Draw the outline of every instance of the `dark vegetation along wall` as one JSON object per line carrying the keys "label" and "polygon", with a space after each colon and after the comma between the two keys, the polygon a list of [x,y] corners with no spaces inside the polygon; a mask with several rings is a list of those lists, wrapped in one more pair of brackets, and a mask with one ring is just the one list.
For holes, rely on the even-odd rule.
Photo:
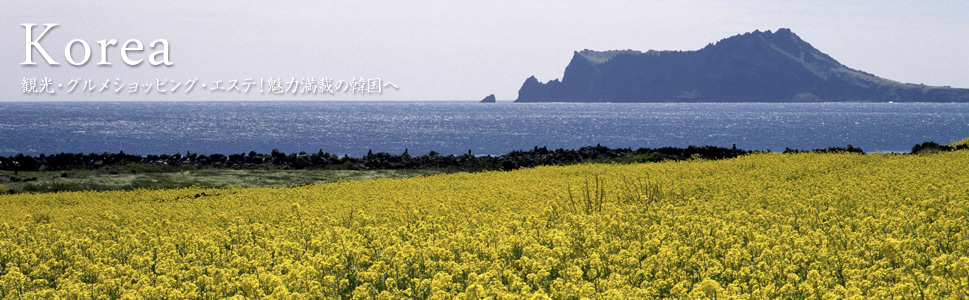
{"label": "dark vegetation along wall", "polygon": [[[710,146],[691,146],[684,148],[667,147],[661,148],[610,148],[598,145],[573,149],[560,149],[550,150],[545,147],[514,151],[497,156],[476,156],[470,153],[462,155],[443,155],[432,151],[425,155],[412,156],[406,150],[398,155],[381,152],[375,153],[371,152],[361,157],[341,156],[320,151],[310,154],[303,152],[286,154],[275,150],[268,154],[254,152],[234,154],[213,154],[209,155],[193,153],[166,155],[140,155],[121,152],[96,154],[67,153],[33,156],[19,154],[14,156],[0,157],[0,170],[13,171],[40,171],[89,170],[128,165],[152,165],[170,171],[205,168],[260,169],[326,169],[349,170],[388,169],[441,169],[458,171],[511,170],[527,167],[593,162],[616,162],[621,163],[652,162],[668,160],[681,160],[694,158],[711,159],[731,158],[758,151]],[[969,143],[946,145],[933,142],[925,142],[912,147],[911,154],[919,154],[969,149]],[[825,149],[805,150],[786,149],[783,153],[814,152],[865,153],[861,148],[848,145],[844,147],[834,147]]]}
{"label": "dark vegetation along wall", "polygon": [[[287,154],[275,150],[268,154],[254,152],[234,154],[202,154],[192,153],[168,155],[140,155],[121,152],[100,154],[64,153],[49,155],[29,156],[20,154],[7,157],[0,157],[0,170],[17,171],[41,171],[88,170],[125,165],[153,165],[173,170],[208,168],[256,169],[333,169],[356,170],[379,169],[442,169],[459,171],[510,170],[526,167],[591,162],[614,162],[625,163],[691,159],[691,158],[714,159],[732,158],[755,151],[709,146],[692,146],[684,148],[665,147],[652,149],[610,148],[598,145],[573,149],[560,149],[550,150],[545,147],[538,147],[525,151],[514,151],[498,156],[475,156],[470,153],[462,155],[443,155],[432,151],[426,155],[412,156],[406,150],[398,155],[380,152],[358,157],[341,156],[320,151],[310,154],[304,152]],[[830,148],[811,151],[864,153],[861,149],[849,145],[843,148]],[[789,149],[784,152],[800,152]]]}

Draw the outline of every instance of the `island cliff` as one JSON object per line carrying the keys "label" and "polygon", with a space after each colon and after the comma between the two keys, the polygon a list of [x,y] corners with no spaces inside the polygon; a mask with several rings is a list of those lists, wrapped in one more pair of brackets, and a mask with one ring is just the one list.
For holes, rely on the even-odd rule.
{"label": "island cliff", "polygon": [[623,50],[603,51],[584,50],[575,52],[562,78],[542,83],[533,76],[528,78],[520,88],[517,102],[816,102],[820,101],[835,102],[969,102],[969,89],[961,89],[900,83],[847,67],[803,40],[789,29],[783,28],[773,32],[756,31],[727,38],[696,51],[646,51]]}

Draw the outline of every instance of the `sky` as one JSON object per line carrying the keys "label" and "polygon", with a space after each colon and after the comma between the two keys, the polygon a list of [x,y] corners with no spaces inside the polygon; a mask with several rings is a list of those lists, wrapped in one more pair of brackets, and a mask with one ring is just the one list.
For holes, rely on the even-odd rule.
{"label": "sky", "polygon": [[[31,1],[16,5],[5,0],[0,15],[0,101],[152,100],[478,100],[494,92],[499,100],[513,100],[525,79],[534,75],[542,82],[561,77],[575,50],[694,50],[727,37],[751,31],[790,28],[803,39],[847,66],[900,82],[969,88],[969,17],[969,1],[560,1],[237,1],[65,1]],[[49,66],[34,48],[34,67],[20,64],[25,61],[25,23],[36,23],[33,34],[36,39],[46,23],[59,23],[38,43],[61,65]],[[64,56],[65,46],[72,39],[80,39],[91,45],[91,60],[83,66],[70,66]],[[158,39],[168,40],[171,66],[151,66],[147,58],[154,50],[148,44]],[[131,59],[145,59],[139,66],[128,66],[122,59],[122,43],[133,38],[145,44],[145,51],[133,52]],[[321,79],[330,78],[332,88],[343,87],[328,95],[305,90],[305,80],[312,77],[318,90]],[[53,93],[23,93],[24,79],[40,84],[49,77]],[[283,87],[296,80],[297,93],[272,94],[267,87],[276,78]],[[107,49],[108,66],[99,66],[101,50],[97,40],[118,39],[118,45]],[[75,42],[71,55],[80,61],[85,51]],[[224,91],[211,89],[226,86],[234,79],[238,90]],[[362,78],[368,87],[354,93],[352,87]],[[194,78],[195,85],[187,94],[185,88]],[[95,91],[82,90],[87,81]],[[250,82],[249,92],[242,92],[245,82]],[[164,81],[161,91],[153,85]],[[132,93],[131,83],[140,86]],[[373,83],[382,87],[379,94]]]}

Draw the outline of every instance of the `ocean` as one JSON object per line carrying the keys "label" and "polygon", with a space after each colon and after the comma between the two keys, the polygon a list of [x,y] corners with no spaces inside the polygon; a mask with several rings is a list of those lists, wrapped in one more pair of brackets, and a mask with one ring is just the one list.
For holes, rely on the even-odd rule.
{"label": "ocean", "polygon": [[969,137],[969,103],[564,103],[507,103],[485,104],[467,101],[229,102],[119,102],[0,102],[0,155],[30,154],[126,152],[138,154],[211,153],[245,153],[252,151],[267,153],[274,148],[284,152],[319,151],[356,156],[372,151],[398,154],[407,149],[412,156],[434,151],[445,154],[462,154],[493,155],[536,147],[575,148],[599,144],[610,147],[650,147],[708,145],[756,150],[812,149],[852,145],[868,151],[908,152],[914,144],[929,141],[944,143]]}

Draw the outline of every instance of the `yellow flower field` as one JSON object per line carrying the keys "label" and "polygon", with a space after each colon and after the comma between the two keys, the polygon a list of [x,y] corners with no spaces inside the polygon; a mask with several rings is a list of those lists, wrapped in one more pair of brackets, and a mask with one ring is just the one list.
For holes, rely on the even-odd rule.
{"label": "yellow flower field", "polygon": [[212,299],[216,298],[335,299],[480,299],[686,298],[697,299],[964,299],[969,291],[969,150],[926,155],[844,154],[756,154],[728,160],[615,165],[591,164],[495,172],[341,182],[301,187],[152,190],[0,195],[0,299],[64,298],[125,298]]}

